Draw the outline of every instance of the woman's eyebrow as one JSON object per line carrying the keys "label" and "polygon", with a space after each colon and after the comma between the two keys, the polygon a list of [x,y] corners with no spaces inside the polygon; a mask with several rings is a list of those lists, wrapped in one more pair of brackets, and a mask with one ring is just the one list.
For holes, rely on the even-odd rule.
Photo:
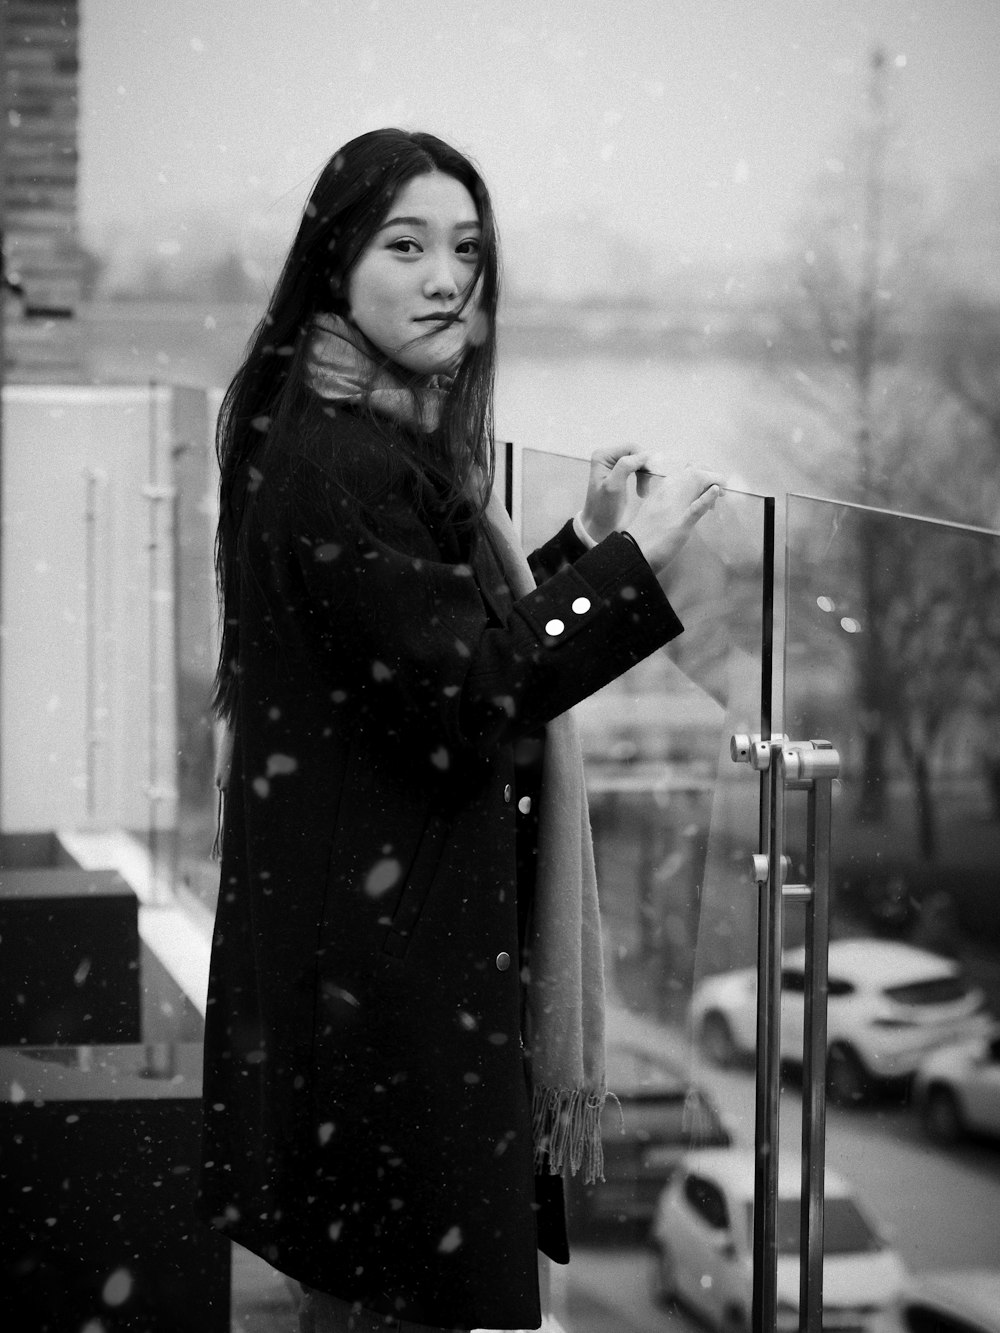
{"label": "woman's eyebrow", "polygon": [[[425,227],[429,225],[426,218],[414,216],[397,216],[388,219],[380,225],[379,230],[398,225]],[[472,220],[457,222],[453,227],[453,231],[466,230],[481,230],[481,224],[478,218]]]}

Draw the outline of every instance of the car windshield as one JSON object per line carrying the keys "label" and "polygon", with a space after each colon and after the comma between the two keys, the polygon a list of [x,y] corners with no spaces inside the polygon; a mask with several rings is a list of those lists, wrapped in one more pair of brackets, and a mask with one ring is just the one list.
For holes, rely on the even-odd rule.
{"label": "car windshield", "polygon": [[918,1006],[931,1006],[951,1003],[964,999],[967,993],[966,987],[959,976],[944,976],[885,988],[883,993],[896,1003]]}
{"label": "car windshield", "polygon": [[655,1097],[674,1096],[683,1104],[685,1092],[684,1083],[678,1072],[669,1065],[643,1052],[626,1047],[610,1046],[607,1052],[607,1084],[619,1096],[651,1095]]}
{"label": "car windshield", "polygon": [[[839,1197],[827,1197],[824,1207],[824,1252],[825,1256],[876,1252],[883,1248],[882,1242],[859,1211],[851,1199]],[[798,1199],[778,1199],[776,1236],[778,1254],[791,1255],[799,1253],[800,1208]],[[747,1218],[749,1233],[752,1239],[753,1204],[747,1204]]]}
{"label": "car windshield", "polygon": [[682,1111],[682,1124],[689,1143],[693,1146],[728,1146],[731,1140],[729,1133],[714,1109],[697,1089],[690,1089]]}
{"label": "car windshield", "polygon": [[[652,1143],[672,1143],[693,1148],[729,1146],[731,1135],[711,1103],[697,1087],[684,1087],[670,1067],[612,1048],[608,1061],[608,1085],[621,1104],[627,1107],[626,1132],[637,1135]],[[610,1099],[604,1111],[606,1125],[617,1135],[620,1119],[618,1108]]]}

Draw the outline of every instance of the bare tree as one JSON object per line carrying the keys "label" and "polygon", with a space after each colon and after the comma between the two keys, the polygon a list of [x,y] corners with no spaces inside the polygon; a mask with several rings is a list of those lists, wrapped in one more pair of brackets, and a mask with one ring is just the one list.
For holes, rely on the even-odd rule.
{"label": "bare tree", "polygon": [[[1000,460],[1000,302],[983,300],[960,294],[939,299],[931,313],[923,344],[931,368],[938,376],[942,385],[969,414],[982,429],[993,456],[993,464]],[[996,514],[981,515],[987,521]]]}
{"label": "bare tree", "polygon": [[[925,364],[981,431],[992,455],[993,470],[1000,452],[1000,160],[994,160],[956,184],[953,203],[945,217],[936,258],[937,282],[929,300],[922,341]],[[982,515],[984,520],[998,516],[994,491],[992,513]]]}
{"label": "bare tree", "polygon": [[[871,56],[865,118],[845,162],[834,161],[805,208],[798,228],[799,269],[792,312],[801,344],[811,348],[817,373],[805,382],[798,376],[795,393],[807,390],[812,406],[830,421],[841,441],[838,487],[844,498],[880,506],[888,504],[891,473],[887,469],[880,418],[891,398],[901,352],[907,300],[912,286],[907,272],[922,248],[914,243],[914,192],[899,174],[889,171],[890,124],[885,99],[885,53],[879,48]],[[864,730],[864,760],[858,815],[874,823],[885,816],[886,717],[890,702],[881,665],[885,655],[883,628],[886,614],[868,527],[861,525],[857,555],[859,611],[866,631],[858,646],[858,711]]]}
{"label": "bare tree", "polygon": [[[808,409],[830,446],[812,451],[817,492],[879,508],[987,525],[999,511],[996,459],[1000,444],[1000,308],[952,292],[926,204],[896,157],[891,116],[886,104],[886,58],[877,50],[871,56],[865,117],[843,161],[833,159],[803,208],[795,236],[795,267],[784,283],[784,358],[778,365],[791,400]],[[958,546],[932,541],[938,564],[914,545],[912,529],[900,521],[853,523],[852,544],[834,574],[860,632],[841,639],[835,653],[854,681],[851,720],[860,730],[858,818],[876,824],[887,817],[889,751],[894,747],[912,779],[921,848],[930,857],[937,846],[930,765],[955,720],[977,707],[984,725],[996,726],[1000,702],[987,686],[982,659],[997,656],[982,598],[997,592],[985,573],[969,583]],[[806,625],[813,623],[818,653],[824,622],[802,607]],[[796,469],[804,468],[801,445],[797,442]]]}

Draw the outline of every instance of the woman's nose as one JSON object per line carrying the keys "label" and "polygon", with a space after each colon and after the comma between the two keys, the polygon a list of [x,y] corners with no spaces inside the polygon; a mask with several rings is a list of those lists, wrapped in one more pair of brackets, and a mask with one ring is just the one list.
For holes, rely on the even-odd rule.
{"label": "woman's nose", "polygon": [[424,295],[452,299],[458,294],[460,285],[456,266],[450,255],[433,255],[424,278]]}

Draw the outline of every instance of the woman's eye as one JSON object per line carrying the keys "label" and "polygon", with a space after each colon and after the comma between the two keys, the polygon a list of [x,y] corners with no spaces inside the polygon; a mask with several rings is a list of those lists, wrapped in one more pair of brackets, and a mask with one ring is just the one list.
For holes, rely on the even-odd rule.
{"label": "woman's eye", "polygon": [[458,254],[469,257],[474,257],[478,255],[481,248],[479,238],[468,238],[457,245],[456,250]]}
{"label": "woman's eye", "polygon": [[420,250],[416,241],[410,238],[400,238],[391,242],[389,248],[393,249],[401,253],[410,254],[416,253]]}

